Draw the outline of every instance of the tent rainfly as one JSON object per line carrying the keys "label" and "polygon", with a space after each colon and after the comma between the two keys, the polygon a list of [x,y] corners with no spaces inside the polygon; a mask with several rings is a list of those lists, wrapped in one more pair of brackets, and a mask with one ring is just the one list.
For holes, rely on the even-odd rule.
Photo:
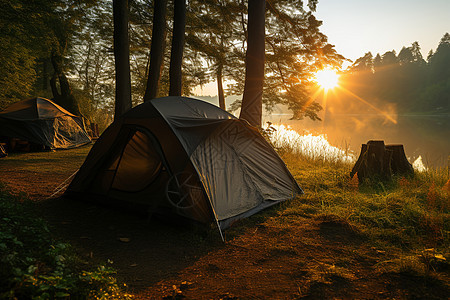
{"label": "tent rainfly", "polygon": [[290,199],[303,192],[296,182],[279,156],[255,128],[218,107],[200,100],[182,97],[165,97],[151,100],[133,108],[111,124],[94,145],[80,169],[66,191],[67,196],[84,199],[87,193],[91,195],[88,199],[128,206],[145,207],[150,212],[173,216],[179,215],[203,223],[215,222],[221,232],[235,221],[247,217],[279,202]]}
{"label": "tent rainfly", "polygon": [[65,149],[77,147],[92,142],[84,127],[82,119],[78,116],[74,115],[58,105],[47,99],[40,97],[17,102],[0,112],[0,136],[4,136],[12,138],[17,138],[37,144],[42,145],[50,149]]}

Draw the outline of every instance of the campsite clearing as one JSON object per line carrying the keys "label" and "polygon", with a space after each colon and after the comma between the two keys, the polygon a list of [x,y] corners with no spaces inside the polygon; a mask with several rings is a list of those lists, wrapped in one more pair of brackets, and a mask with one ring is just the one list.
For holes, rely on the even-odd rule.
{"label": "campsite clearing", "polygon": [[75,246],[80,255],[93,262],[111,262],[119,279],[127,284],[138,299],[159,298],[178,299],[182,295],[190,299],[302,298],[307,299],[334,298],[368,298],[372,299],[399,298],[446,299],[450,293],[449,258],[449,206],[443,186],[445,181],[432,175],[401,181],[393,187],[383,187],[385,191],[371,187],[364,189],[346,179],[350,166],[339,166],[303,160],[289,155],[282,156],[292,173],[307,194],[259,213],[236,224],[224,232],[226,242],[222,242],[216,230],[210,230],[206,237],[195,229],[140,217],[120,211],[82,202],[60,199],[46,200],[61,183],[81,166],[90,146],[75,149],[52,152],[12,154],[0,161],[1,181],[15,193],[23,192],[37,203],[37,213],[49,222],[53,233]]}

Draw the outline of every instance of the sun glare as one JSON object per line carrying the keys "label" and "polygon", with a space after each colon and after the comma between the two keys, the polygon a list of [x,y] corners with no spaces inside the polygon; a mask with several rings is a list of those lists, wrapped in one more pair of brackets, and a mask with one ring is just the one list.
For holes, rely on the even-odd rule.
{"label": "sun glare", "polygon": [[320,70],[316,72],[315,79],[320,87],[321,87],[326,90],[332,89],[338,86],[339,75],[333,70],[327,69],[323,69],[325,70]]}

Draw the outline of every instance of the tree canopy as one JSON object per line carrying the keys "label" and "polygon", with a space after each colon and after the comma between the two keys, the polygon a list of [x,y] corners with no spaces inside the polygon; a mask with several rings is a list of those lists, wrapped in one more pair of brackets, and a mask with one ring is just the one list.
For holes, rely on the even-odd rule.
{"label": "tree canopy", "polygon": [[[62,97],[61,104],[72,110],[78,110],[87,117],[95,119],[96,111],[105,109],[113,113],[115,79],[113,51],[112,2],[105,0],[91,0],[87,1],[65,0],[50,1],[0,0],[0,12],[2,16],[0,23],[0,65],[3,71],[0,77],[0,108],[6,107],[9,103],[33,96],[52,98]],[[285,104],[297,118],[309,117],[316,120],[320,105],[310,101],[311,76],[315,71],[326,66],[338,66],[343,59],[327,41],[327,37],[318,30],[322,22],[313,17],[317,1],[309,0],[305,6],[301,0],[269,0],[266,6],[265,84],[262,101],[269,110],[276,104]],[[225,108],[225,95],[242,95],[244,86],[245,54],[248,39],[247,24],[247,2],[226,0],[190,0],[186,5],[185,45],[182,55],[182,77],[181,95],[191,95],[195,87],[216,80],[221,104]],[[129,3],[130,9],[129,26],[131,88],[133,105],[142,102],[148,79],[154,15],[154,0],[134,0]],[[168,95],[169,89],[170,51],[162,51],[158,96]],[[167,19],[163,44],[171,45],[174,22],[174,0],[167,1]],[[241,102],[237,102],[231,109],[238,107]],[[233,84],[225,88],[224,82]]]}

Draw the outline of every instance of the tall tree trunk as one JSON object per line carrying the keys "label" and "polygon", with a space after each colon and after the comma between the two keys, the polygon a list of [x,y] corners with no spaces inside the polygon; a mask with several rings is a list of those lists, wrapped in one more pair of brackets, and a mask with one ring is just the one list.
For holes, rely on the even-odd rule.
{"label": "tall tree trunk", "polygon": [[166,16],[167,0],[154,0],[154,10],[153,23],[152,36],[150,58],[150,65],[148,73],[147,85],[144,97],[144,102],[152,99],[157,97],[160,79],[163,63],[165,40]]}
{"label": "tall tree trunk", "polygon": [[[59,105],[66,109],[70,112],[76,115],[81,115],[78,104],[73,94],[68,80],[66,76],[63,71],[63,66],[62,68],[63,61],[62,56],[57,51],[53,51],[51,57],[52,65],[54,69],[54,73],[50,83],[53,95],[52,100]],[[57,83],[57,79],[59,82],[59,86],[60,92],[58,92]]]}
{"label": "tall tree trunk", "polygon": [[116,89],[115,110],[115,114],[114,118],[116,119],[132,107],[131,94],[131,83],[130,72],[129,51],[128,22],[129,15],[128,0],[113,0],[114,37],[114,46],[115,68]]}
{"label": "tall tree trunk", "polygon": [[246,57],[246,72],[244,92],[241,109],[240,118],[247,120],[252,126],[261,127],[262,111],[262,97],[264,78],[265,44],[265,0],[249,0],[248,9],[248,39]]}
{"label": "tall tree trunk", "polygon": [[218,90],[219,106],[220,108],[225,110],[226,109],[224,92],[222,80],[222,74],[223,66],[219,61],[219,65],[217,71],[217,80]]}
{"label": "tall tree trunk", "polygon": [[185,35],[186,7],[186,0],[174,0],[174,19],[171,52],[169,75],[170,84],[169,89],[169,96],[181,96],[182,90],[182,64]]}

